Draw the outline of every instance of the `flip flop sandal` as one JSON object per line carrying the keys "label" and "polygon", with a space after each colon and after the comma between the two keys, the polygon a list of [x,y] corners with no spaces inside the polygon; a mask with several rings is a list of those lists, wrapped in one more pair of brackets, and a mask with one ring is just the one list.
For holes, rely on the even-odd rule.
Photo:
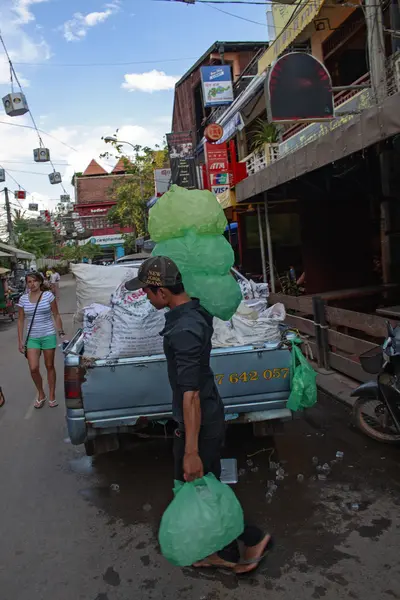
{"label": "flip flop sandal", "polygon": [[39,400],[39,398],[37,398],[34,404],[34,408],[37,409],[41,409],[44,405],[47,399],[45,396],[42,400]]}
{"label": "flip flop sandal", "polygon": [[48,404],[49,404],[49,407],[53,408],[58,406],[58,404],[57,400],[50,400]]}
{"label": "flip flop sandal", "polygon": [[[270,550],[273,548],[274,542],[273,538],[271,537],[265,546],[263,554],[259,557],[252,559],[240,561],[237,566],[246,565],[256,565],[256,569],[260,565],[262,561],[266,558]],[[241,576],[246,575],[252,573],[256,570],[252,569],[247,571],[241,572],[236,572],[236,574]]]}

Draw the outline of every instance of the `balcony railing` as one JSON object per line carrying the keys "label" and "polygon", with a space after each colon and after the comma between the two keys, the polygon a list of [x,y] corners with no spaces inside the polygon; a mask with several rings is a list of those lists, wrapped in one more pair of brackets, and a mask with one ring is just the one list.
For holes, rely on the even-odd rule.
{"label": "balcony railing", "polygon": [[266,167],[273,162],[278,159],[279,155],[279,144],[273,143],[275,144],[265,144],[260,148],[256,150],[249,155],[244,159],[240,162],[246,162],[247,172],[248,176],[253,174]]}

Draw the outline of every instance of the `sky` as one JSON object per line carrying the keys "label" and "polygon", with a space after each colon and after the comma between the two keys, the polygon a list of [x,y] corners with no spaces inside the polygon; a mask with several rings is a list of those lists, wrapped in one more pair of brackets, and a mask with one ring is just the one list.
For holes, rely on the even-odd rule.
{"label": "sky", "polygon": [[[265,6],[223,4],[219,6],[204,4],[187,5],[180,2],[150,0],[0,0],[0,22],[1,32],[34,118],[41,133],[44,145],[50,149],[52,160],[62,175],[64,188],[73,200],[73,189],[70,184],[73,173],[83,171],[93,157],[108,170],[112,169],[113,161],[100,161],[99,154],[110,148],[100,139],[119,130],[118,138],[137,144],[152,146],[160,142],[171,126],[174,84],[215,41],[263,41],[267,39]],[[52,169],[50,163],[38,164],[33,161],[33,149],[39,146],[36,131],[22,126],[33,126],[29,114],[17,117],[7,117],[0,102],[0,165],[7,170],[6,186],[13,192],[18,187],[12,177],[28,192],[27,199],[19,202],[24,209],[31,202],[37,202],[40,209],[55,207],[64,191],[60,185],[50,185],[48,175]],[[0,97],[11,91],[9,68],[4,52],[0,46]],[[0,221],[4,214],[3,196],[0,195]],[[220,11],[232,12],[236,17]],[[18,207],[13,197],[13,208]]]}

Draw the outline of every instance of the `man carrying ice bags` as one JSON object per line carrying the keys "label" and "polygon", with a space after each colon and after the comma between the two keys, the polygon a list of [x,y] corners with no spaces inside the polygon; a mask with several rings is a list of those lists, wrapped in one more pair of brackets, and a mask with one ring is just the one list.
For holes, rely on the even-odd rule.
{"label": "man carrying ice bags", "polygon": [[[143,288],[153,306],[159,310],[167,308],[165,328],[161,333],[164,339],[164,351],[167,359],[169,379],[173,394],[173,416],[177,424],[174,439],[174,467],[176,480],[190,483],[210,473],[219,479],[221,473],[220,458],[225,432],[224,408],[216,387],[214,376],[210,366],[211,340],[213,332],[212,317],[200,304],[199,300],[190,298],[183,286],[181,273],[175,263],[167,257],[157,256],[145,261],[139,269],[138,276],[125,284],[130,292]],[[265,535],[256,527],[246,525],[239,539],[244,543],[244,554],[241,560],[237,540],[194,563],[194,567],[221,567],[234,569],[237,574],[249,572],[257,567],[271,539],[270,535]]]}

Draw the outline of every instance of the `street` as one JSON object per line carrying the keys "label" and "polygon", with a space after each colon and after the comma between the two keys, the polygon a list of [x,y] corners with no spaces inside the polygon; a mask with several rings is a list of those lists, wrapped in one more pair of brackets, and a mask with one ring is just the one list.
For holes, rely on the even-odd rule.
{"label": "street", "polygon": [[[400,491],[399,448],[376,444],[354,429],[347,408],[322,394],[317,406],[302,418],[288,424],[273,438],[255,438],[245,426],[230,427],[224,456],[237,458],[241,477],[234,489],[241,501],[249,521],[257,523],[274,535],[275,545],[257,571],[242,579],[227,571],[181,569],[168,564],[158,551],[157,534],[160,517],[171,498],[172,482],[171,440],[163,438],[163,427],[153,430],[159,437],[133,440],[125,451],[89,459],[81,447],[73,447],[69,442],[64,421],[62,359],[60,350],[57,358],[59,407],[51,410],[47,405],[40,411],[33,410],[34,392],[26,361],[17,348],[17,324],[1,320],[0,325],[0,383],[6,396],[6,405],[0,412],[0,509],[1,513],[0,546],[0,600],[78,600],[182,599],[213,600],[269,597],[278,600],[291,598],[332,600],[339,598],[369,599],[400,598],[400,565],[398,553],[400,538]],[[66,332],[71,336],[75,297],[74,281],[67,277],[61,282],[61,310]],[[276,479],[276,469],[270,469],[269,461],[279,462],[285,473],[268,503],[266,482]],[[320,465],[328,464],[324,471],[312,462],[316,456]],[[343,458],[336,458],[336,452],[343,452]]]}

